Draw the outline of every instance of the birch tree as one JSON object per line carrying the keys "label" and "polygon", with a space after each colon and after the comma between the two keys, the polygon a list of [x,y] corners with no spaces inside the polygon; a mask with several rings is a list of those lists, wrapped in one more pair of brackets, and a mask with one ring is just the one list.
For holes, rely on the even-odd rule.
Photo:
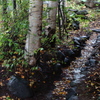
{"label": "birch tree", "polygon": [[40,35],[42,31],[42,15],[43,1],[41,0],[30,0],[29,9],[29,33],[28,33],[26,38],[25,53],[25,57],[29,64],[30,65],[32,66],[36,64],[36,58],[34,57],[34,53],[38,48],[39,50],[40,44]]}
{"label": "birch tree", "polygon": [[50,10],[49,12],[48,25],[47,27],[46,25],[47,32],[46,30],[46,35],[47,33],[50,39],[53,35],[54,33],[55,35],[56,27],[56,16],[57,12],[58,0],[53,0],[49,1],[49,2],[48,6]]}

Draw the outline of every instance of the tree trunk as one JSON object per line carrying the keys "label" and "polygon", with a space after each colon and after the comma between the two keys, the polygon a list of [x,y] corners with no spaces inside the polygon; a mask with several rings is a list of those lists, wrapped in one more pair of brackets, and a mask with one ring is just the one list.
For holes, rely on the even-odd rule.
{"label": "tree trunk", "polygon": [[[50,10],[49,13],[48,23],[48,27],[46,29],[48,28],[48,31],[45,31],[48,33],[45,33],[49,35],[47,36],[51,39],[53,38],[51,37],[55,34],[56,28],[56,16],[57,12],[58,0],[54,0],[56,1],[49,1],[49,5],[48,6]],[[55,42],[55,38],[54,40],[50,40],[48,41],[52,41],[51,46],[52,47],[56,46],[53,44]]]}
{"label": "tree trunk", "polygon": [[40,44],[40,35],[42,31],[42,13],[43,1],[41,0],[30,0],[29,11],[29,33],[27,34],[26,41],[25,49],[26,53],[25,51],[25,57],[27,60],[30,66],[31,65],[32,66],[36,64],[36,58],[34,57],[34,53],[38,48],[39,50]]}
{"label": "tree trunk", "polygon": [[13,0],[13,9],[16,10],[16,0]]}

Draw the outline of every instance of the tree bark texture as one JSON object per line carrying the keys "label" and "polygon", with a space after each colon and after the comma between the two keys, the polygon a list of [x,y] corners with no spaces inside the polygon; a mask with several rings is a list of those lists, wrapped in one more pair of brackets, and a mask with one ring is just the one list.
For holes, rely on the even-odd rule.
{"label": "tree bark texture", "polygon": [[50,27],[51,27],[52,30],[55,30],[56,28],[56,16],[57,12],[58,0],[54,0],[56,1],[50,1],[49,4],[50,11],[49,12],[49,18],[48,22]]}
{"label": "tree bark texture", "polygon": [[[55,0],[55,1],[49,1],[48,7],[50,10],[48,14],[49,16],[48,16],[49,18],[48,18],[48,26],[46,26],[46,34],[48,34],[48,40],[51,46],[51,47],[55,47],[55,38],[52,40],[52,37],[55,34],[55,31],[56,31],[56,14],[57,14],[58,0]],[[51,42],[52,41],[52,42]]]}
{"label": "tree bark texture", "polygon": [[36,60],[34,56],[34,50],[35,52],[38,48],[39,50],[40,44],[40,35],[42,31],[42,13],[43,1],[41,0],[30,0],[29,11],[29,33],[27,34],[26,41],[25,49],[26,53],[25,51],[25,57],[27,60],[30,66],[31,64],[31,66],[35,65],[36,61]]}

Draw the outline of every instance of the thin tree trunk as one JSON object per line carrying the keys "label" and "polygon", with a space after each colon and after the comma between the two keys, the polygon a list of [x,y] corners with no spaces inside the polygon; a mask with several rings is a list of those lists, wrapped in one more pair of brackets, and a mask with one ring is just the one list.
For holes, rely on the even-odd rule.
{"label": "thin tree trunk", "polygon": [[16,10],[16,0],[13,0],[13,9]]}
{"label": "thin tree trunk", "polygon": [[32,66],[36,64],[36,60],[34,56],[34,52],[38,49],[39,49],[40,45],[40,35],[42,31],[42,13],[43,1],[41,0],[30,0],[30,3],[29,8],[30,6],[29,11],[29,30],[30,28],[29,34],[28,32],[26,39],[27,37],[26,41],[25,50],[26,50],[25,54],[25,58],[26,58],[30,66],[31,65]]}
{"label": "thin tree trunk", "polygon": [[61,34],[61,26],[60,13],[60,0],[59,0],[58,5],[58,21],[59,33],[59,39],[62,39]]}
{"label": "thin tree trunk", "polygon": [[51,40],[53,35],[55,34],[56,28],[56,17],[58,4],[58,0],[54,0],[56,1],[49,1],[49,5],[48,6],[50,9],[49,13],[49,17],[48,20],[49,18],[48,22],[49,26],[48,24],[49,28],[48,33],[47,32],[49,39],[49,41],[53,41],[50,43],[51,47],[55,47],[55,38],[52,40]]}
{"label": "thin tree trunk", "polygon": [[56,1],[50,1],[49,5],[49,9],[50,7],[51,9],[49,13],[49,18],[48,22],[51,28],[54,32],[55,34],[56,24],[56,16],[57,12],[58,0],[54,0]]}

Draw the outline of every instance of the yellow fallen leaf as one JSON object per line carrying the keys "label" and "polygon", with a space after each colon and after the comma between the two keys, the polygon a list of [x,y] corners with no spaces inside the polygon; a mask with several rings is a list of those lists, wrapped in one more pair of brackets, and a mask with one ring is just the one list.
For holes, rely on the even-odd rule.
{"label": "yellow fallen leaf", "polygon": [[33,71],[31,74],[34,75]]}
{"label": "yellow fallen leaf", "polygon": [[23,75],[21,75],[21,78],[25,78],[25,76]]}
{"label": "yellow fallen leaf", "polygon": [[91,83],[91,86],[95,85],[93,84],[95,83]]}
{"label": "yellow fallen leaf", "polygon": [[4,83],[0,82],[0,86],[3,86],[3,84]]}

